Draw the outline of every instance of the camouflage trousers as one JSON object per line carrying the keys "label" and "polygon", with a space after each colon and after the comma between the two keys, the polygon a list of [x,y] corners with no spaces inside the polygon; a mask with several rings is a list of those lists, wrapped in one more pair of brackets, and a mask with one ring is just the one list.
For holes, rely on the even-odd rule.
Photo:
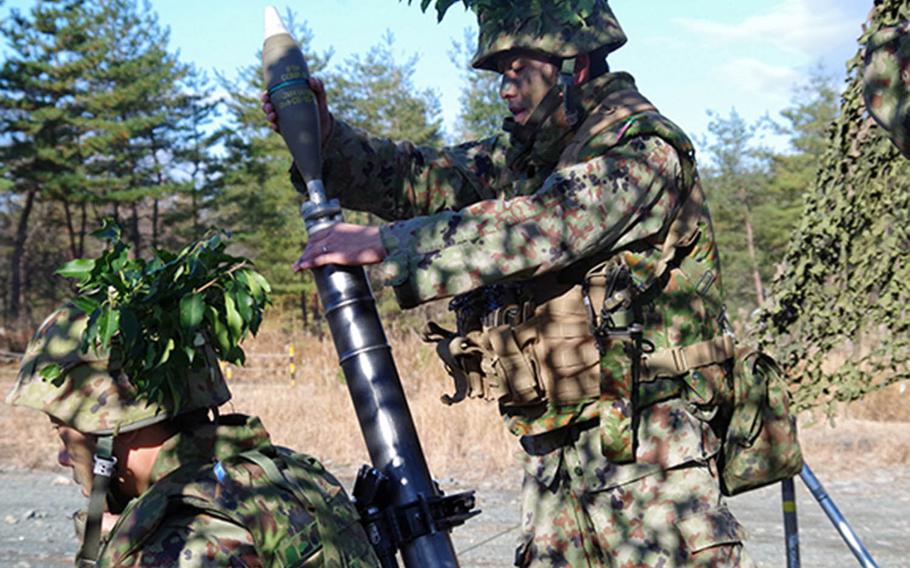
{"label": "camouflage trousers", "polygon": [[744,530],[727,508],[720,494],[718,480],[708,463],[691,461],[668,469],[661,469],[640,464],[617,465],[606,463],[611,478],[628,480],[617,485],[591,483],[592,455],[583,455],[599,445],[589,442],[600,436],[596,426],[581,435],[582,440],[565,445],[558,451],[559,459],[549,485],[542,484],[537,476],[526,473],[522,491],[522,533],[516,555],[516,565],[526,567],[596,567],[605,566],[626,568],[659,566],[663,568],[682,566],[713,567],[753,567],[743,548]]}

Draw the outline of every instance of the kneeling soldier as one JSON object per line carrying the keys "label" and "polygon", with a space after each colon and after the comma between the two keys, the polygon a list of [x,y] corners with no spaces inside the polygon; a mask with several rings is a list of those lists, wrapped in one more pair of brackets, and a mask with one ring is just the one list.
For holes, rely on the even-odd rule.
{"label": "kneeling soldier", "polygon": [[[274,446],[259,418],[236,414],[220,416],[217,409],[231,397],[211,349],[204,348],[207,361],[203,372],[189,373],[178,409],[143,398],[109,352],[83,351],[81,344],[88,317],[69,305],[54,312],[41,326],[27,348],[17,382],[6,402],[41,410],[49,416],[63,442],[58,462],[69,468],[89,499],[88,513],[82,516],[84,539],[77,566],[379,566],[345,490],[315,458]],[[49,365],[59,365],[62,374],[51,381],[39,373]]]}

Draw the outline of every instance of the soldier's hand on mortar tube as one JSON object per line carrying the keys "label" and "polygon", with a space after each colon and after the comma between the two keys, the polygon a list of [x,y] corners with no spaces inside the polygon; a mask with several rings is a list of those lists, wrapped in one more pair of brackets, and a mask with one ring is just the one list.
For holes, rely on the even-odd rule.
{"label": "soldier's hand on mortar tube", "polygon": [[[320,124],[321,144],[324,146],[331,132],[333,123],[333,118],[327,107],[327,100],[325,88],[322,81],[313,77],[308,77],[308,83],[315,96],[320,119]],[[267,91],[263,91],[260,96],[262,104],[262,110],[266,117],[272,130],[279,132],[278,118]]]}
{"label": "soldier's hand on mortar tube", "polygon": [[303,270],[331,264],[354,266],[374,264],[381,262],[388,255],[381,241],[379,228],[346,223],[341,223],[315,233],[311,237],[301,257],[294,263],[293,268],[296,272]]}

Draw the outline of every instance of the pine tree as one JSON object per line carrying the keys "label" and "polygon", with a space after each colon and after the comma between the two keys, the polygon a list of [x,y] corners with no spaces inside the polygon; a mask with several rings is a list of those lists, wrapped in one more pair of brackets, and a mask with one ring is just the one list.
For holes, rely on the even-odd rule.
{"label": "pine tree", "polygon": [[402,63],[397,60],[394,50],[394,36],[388,31],[382,41],[371,48],[366,55],[356,55],[348,59],[341,68],[328,94],[332,112],[349,124],[362,129],[375,136],[386,137],[395,140],[408,140],[417,145],[439,145],[442,140],[440,109],[437,95],[430,89],[418,90],[412,82],[417,60],[415,54]]}
{"label": "pine tree", "polygon": [[168,50],[168,33],[159,23],[147,0],[139,4],[134,0],[106,0],[99,4],[103,23],[98,31],[109,52],[90,78],[95,90],[104,95],[96,98],[96,134],[98,142],[92,162],[92,170],[98,179],[96,200],[112,204],[115,218],[125,214],[127,220],[123,224],[137,254],[141,254],[145,244],[145,232],[152,246],[158,245],[161,230],[160,199],[178,192],[179,185],[170,177],[174,158],[171,149],[180,135],[180,118],[189,99],[180,89],[191,69]]}
{"label": "pine tree", "polygon": [[171,173],[177,184],[176,200],[173,208],[164,215],[165,225],[170,228],[172,243],[197,240],[205,234],[209,225],[208,210],[217,191],[217,160],[214,156],[220,136],[210,131],[219,112],[221,104],[214,94],[213,88],[205,74],[191,67],[184,82],[183,103],[175,112],[177,128],[171,146],[172,160]]}
{"label": "pine tree", "polygon": [[756,210],[762,202],[768,171],[767,154],[755,144],[763,127],[762,122],[750,125],[733,109],[727,119],[711,112],[712,119],[708,127],[710,136],[705,145],[709,162],[702,169],[705,191],[711,204],[724,273],[724,282],[729,305],[734,316],[752,311],[764,301],[764,288],[766,280],[770,277],[768,264],[761,252],[762,248],[756,238]]}
{"label": "pine tree", "polygon": [[[88,111],[86,100],[90,97],[84,77],[90,73],[101,50],[98,40],[91,32],[98,22],[96,15],[83,0],[48,0],[37,5],[27,14],[13,8],[0,29],[8,45],[8,54],[0,72],[0,129],[5,133],[0,145],[0,161],[10,196],[11,230],[7,296],[5,304],[7,320],[16,323],[26,316],[29,298],[24,282],[28,268],[26,257],[33,215],[43,200],[67,203],[84,195],[85,173],[83,165],[90,150],[87,127],[83,118]],[[71,239],[70,252],[76,244]]]}
{"label": "pine tree", "polygon": [[[177,190],[175,149],[186,125],[181,119],[190,100],[182,89],[191,72],[167,49],[168,33],[160,27],[148,1],[140,4],[133,0],[107,0],[91,3],[81,0],[49,0],[38,3],[27,15],[13,9],[0,28],[10,52],[0,71],[0,127],[7,134],[0,142],[0,163],[10,199],[4,214],[9,222],[10,256],[8,298],[5,306],[8,319],[17,320],[27,313],[30,301],[56,302],[65,284],[52,276],[53,268],[65,260],[85,256],[86,236],[105,213],[126,211],[128,233],[138,253],[147,242],[154,246],[160,241],[162,207]],[[40,231],[44,238],[30,240],[29,235]]]}
{"label": "pine tree", "polygon": [[810,72],[807,82],[795,88],[790,106],[780,113],[785,123],[776,125],[777,133],[786,135],[790,142],[790,150],[784,153],[776,152],[769,156],[770,163],[769,180],[762,203],[756,208],[757,224],[756,233],[766,259],[776,268],[783,260],[791,236],[798,226],[805,197],[813,185],[824,150],[829,130],[838,113],[838,90],[833,78],[825,73],[822,68],[815,68]]}
{"label": "pine tree", "polygon": [[476,30],[469,28],[465,30],[462,42],[454,41],[449,54],[451,59],[462,71],[463,86],[459,97],[460,109],[456,125],[456,134],[462,140],[476,140],[500,134],[504,117],[508,116],[508,107],[499,95],[500,79],[498,74],[485,70],[475,70],[470,66],[477,40]]}

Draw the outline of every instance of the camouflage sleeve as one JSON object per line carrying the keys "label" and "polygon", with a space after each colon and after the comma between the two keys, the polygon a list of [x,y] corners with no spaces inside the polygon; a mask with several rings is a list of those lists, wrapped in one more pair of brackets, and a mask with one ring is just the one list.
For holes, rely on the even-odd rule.
{"label": "camouflage sleeve", "polygon": [[602,156],[555,171],[535,193],[507,199],[485,200],[459,210],[440,212],[382,226],[381,233],[388,254],[382,268],[389,284],[394,285],[400,302],[405,308],[433,299],[457,294],[510,278],[525,278],[566,266],[584,257],[620,248],[658,233],[668,221],[676,205],[676,188],[681,168],[675,149],[658,137],[643,136],[612,148]]}
{"label": "camouflage sleeve", "polygon": [[499,137],[495,137],[439,150],[416,146],[409,142],[394,142],[388,139],[374,138],[340,120],[336,120],[325,150],[323,176],[327,194],[332,198],[339,198],[343,207],[372,213],[385,220],[402,219],[432,214],[444,209],[457,209],[493,195],[493,187],[505,162],[505,152]]}
{"label": "camouflage sleeve", "polygon": [[191,568],[199,568],[217,566],[244,568],[260,567],[264,565],[256,552],[251,534],[245,529],[227,521],[204,514],[186,514],[166,520],[142,545],[141,549],[130,560],[129,566],[143,566]]}
{"label": "camouflage sleeve", "polygon": [[910,83],[907,79],[907,70],[910,65],[910,22],[904,20],[897,25],[882,28],[871,35],[866,45],[863,78],[863,95],[867,110],[881,127],[886,131],[894,144],[906,157],[910,158],[910,97]]}

